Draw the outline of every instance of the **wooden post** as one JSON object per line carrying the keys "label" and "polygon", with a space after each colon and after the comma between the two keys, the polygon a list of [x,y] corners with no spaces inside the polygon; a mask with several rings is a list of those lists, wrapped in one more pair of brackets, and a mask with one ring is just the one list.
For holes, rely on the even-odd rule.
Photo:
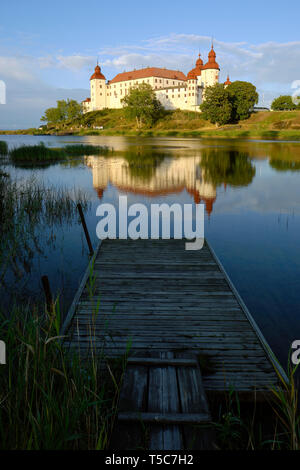
{"label": "wooden post", "polygon": [[47,308],[48,311],[51,311],[53,303],[51,291],[48,277],[45,274],[41,279],[45,295]]}
{"label": "wooden post", "polygon": [[77,206],[81,220],[87,242],[89,248],[90,256],[93,256],[94,252],[91,242],[88,230],[86,224],[84,216],[80,202],[79,204],[78,202]]}

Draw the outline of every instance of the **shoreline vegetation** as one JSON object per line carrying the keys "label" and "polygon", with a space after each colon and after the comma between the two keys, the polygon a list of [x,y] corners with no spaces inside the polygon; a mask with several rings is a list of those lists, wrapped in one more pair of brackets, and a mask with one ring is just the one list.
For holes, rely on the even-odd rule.
{"label": "shoreline vegetation", "polygon": [[36,145],[23,145],[9,150],[6,142],[0,140],[0,155],[4,156],[7,155],[14,164],[23,163],[45,163],[68,160],[69,158],[92,155],[109,155],[113,150],[105,146],[86,145],[82,144],[68,145],[58,148],[54,148],[48,147],[42,142]]}
{"label": "shoreline vegetation", "polygon": [[125,136],[206,138],[221,138],[225,139],[258,140],[300,141],[300,110],[288,111],[258,112],[251,115],[248,119],[242,120],[237,124],[229,124],[217,127],[204,119],[200,113],[177,110],[168,112],[151,126],[138,127],[135,119],[130,119],[125,113],[125,109],[105,109],[100,111],[94,111],[83,115],[76,119],[62,122],[55,125],[50,124],[36,128],[21,130],[0,130],[0,134],[7,135],[75,135],[82,136],[95,135],[116,136],[120,135]]}

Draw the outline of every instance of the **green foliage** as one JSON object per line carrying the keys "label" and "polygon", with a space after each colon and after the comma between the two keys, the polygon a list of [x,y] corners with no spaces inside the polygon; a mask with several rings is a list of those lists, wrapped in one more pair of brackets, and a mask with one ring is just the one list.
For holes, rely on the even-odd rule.
{"label": "green foliage", "polygon": [[226,88],[229,94],[229,98],[232,105],[232,120],[235,122],[246,119],[250,116],[251,110],[258,101],[259,96],[254,85],[249,82],[243,81],[235,81]]}
{"label": "green foliage", "polygon": [[143,83],[139,85],[130,89],[129,93],[122,100],[125,109],[125,113],[127,117],[136,119],[138,128],[146,124],[150,126],[162,116],[163,112],[163,108],[160,102],[156,97],[152,87],[148,84]]}
{"label": "green foliage", "polygon": [[248,82],[241,81],[237,81],[225,88],[223,84],[219,84],[209,87],[205,90],[205,101],[200,106],[200,108],[203,113],[204,118],[214,124],[221,125],[227,124],[248,118],[254,105],[258,102],[258,94],[254,85]]}
{"label": "green foliage", "polygon": [[225,89],[223,84],[218,84],[206,88],[205,93],[205,100],[200,106],[204,118],[208,120],[212,123],[218,125],[223,125],[228,123],[231,121],[232,113],[232,106],[229,95],[227,89]]}
{"label": "green foliage", "polygon": [[41,121],[45,121],[51,124],[57,124],[67,120],[72,120],[80,117],[82,113],[82,109],[80,104],[74,100],[68,100],[67,101],[63,100],[58,100],[55,108],[53,107],[46,109],[44,116],[42,116]]}
{"label": "green foliage", "polygon": [[297,109],[297,105],[292,101],[292,97],[289,95],[283,95],[273,100],[273,101],[271,105],[271,109],[275,111],[293,110]]}
{"label": "green foliage", "polygon": [[3,141],[0,141],[0,155],[7,155],[8,153],[8,147],[7,142]]}

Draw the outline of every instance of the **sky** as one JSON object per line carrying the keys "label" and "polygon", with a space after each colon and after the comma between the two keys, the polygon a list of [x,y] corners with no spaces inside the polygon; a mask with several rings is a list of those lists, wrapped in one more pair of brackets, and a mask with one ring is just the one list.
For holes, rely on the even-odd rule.
{"label": "sky", "polygon": [[[212,39],[221,70],[219,79],[224,82],[228,73],[231,80],[247,80],[255,84],[260,95],[260,105],[270,105],[273,98],[281,94],[294,94],[300,87],[300,46],[299,27],[300,1],[256,0],[246,1],[224,0],[204,1],[152,0],[147,3],[143,0],[88,1],[66,0],[44,2],[33,0],[12,0],[1,3],[0,11],[0,129],[10,129],[34,127],[38,126],[45,109],[56,104],[56,100],[71,98],[80,101],[89,96],[89,80],[98,59],[102,72],[109,81],[118,73],[148,66],[164,67],[187,72],[192,68],[200,51],[205,64]],[[4,85],[6,89],[6,103],[2,105]]]}

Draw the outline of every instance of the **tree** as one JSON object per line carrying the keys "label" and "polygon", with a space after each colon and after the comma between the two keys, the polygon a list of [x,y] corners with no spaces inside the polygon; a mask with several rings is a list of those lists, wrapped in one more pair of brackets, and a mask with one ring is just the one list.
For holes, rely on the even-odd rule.
{"label": "tree", "polygon": [[232,117],[232,107],[227,89],[225,89],[223,84],[218,84],[206,88],[205,93],[205,100],[200,106],[204,118],[217,125],[222,125],[226,124],[230,122]]}
{"label": "tree", "polygon": [[68,100],[67,103],[67,118],[68,120],[72,120],[77,118],[81,116],[82,112],[82,108],[80,103],[79,103],[75,100]]}
{"label": "tree", "polygon": [[273,101],[271,105],[271,109],[275,111],[293,110],[297,108],[297,106],[293,101],[291,96],[289,95],[283,95],[273,100]]}
{"label": "tree", "polygon": [[45,121],[52,124],[56,124],[68,120],[72,120],[77,118],[81,116],[82,112],[81,105],[74,100],[70,100],[58,100],[56,108],[53,107],[46,109],[44,116],[42,116],[41,121]]}
{"label": "tree", "polygon": [[139,128],[144,124],[152,124],[161,116],[163,112],[163,108],[161,104],[157,98],[152,88],[149,84],[142,83],[137,86],[130,89],[128,94],[122,100],[125,110],[125,112],[129,118],[135,118],[137,122]]}
{"label": "tree", "polygon": [[243,81],[235,81],[228,86],[227,90],[229,94],[229,98],[232,105],[232,118],[235,122],[246,119],[250,116],[251,110],[258,102],[259,96],[254,85],[249,82]]}

